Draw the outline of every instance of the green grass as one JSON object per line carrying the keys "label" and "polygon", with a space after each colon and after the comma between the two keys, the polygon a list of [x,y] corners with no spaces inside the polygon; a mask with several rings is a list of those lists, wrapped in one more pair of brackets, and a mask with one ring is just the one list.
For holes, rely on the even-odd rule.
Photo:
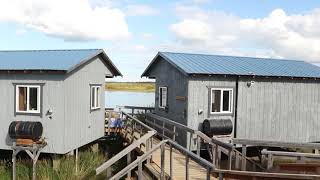
{"label": "green grass", "polygon": [[[70,180],[87,179],[92,180],[101,179],[101,177],[95,177],[95,169],[105,161],[105,159],[102,153],[95,153],[91,151],[87,150],[88,151],[80,152],[79,160],[78,173],[75,173],[75,158],[71,156],[65,156],[60,159],[58,165],[54,168],[51,161],[45,159],[37,161],[36,175],[37,173],[37,179],[42,180]],[[32,178],[32,164],[30,159],[22,160],[20,158],[17,162],[17,180],[27,180]],[[10,162],[4,161],[0,161],[0,180],[12,180],[12,167]]]}
{"label": "green grass", "polygon": [[155,90],[155,83],[151,82],[107,82],[106,85],[106,90],[113,91],[128,91],[145,92],[154,92]]}

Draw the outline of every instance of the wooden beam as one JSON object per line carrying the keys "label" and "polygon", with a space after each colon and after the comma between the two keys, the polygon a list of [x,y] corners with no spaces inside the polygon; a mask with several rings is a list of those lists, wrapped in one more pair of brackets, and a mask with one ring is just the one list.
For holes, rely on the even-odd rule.
{"label": "wooden beam", "polygon": [[320,143],[301,143],[285,142],[275,141],[259,140],[241,139],[236,138],[232,140],[234,144],[242,144],[255,146],[268,147],[275,147],[292,148],[303,148],[316,149],[320,149]]}
{"label": "wooden beam", "polygon": [[278,151],[274,151],[262,150],[261,153],[263,155],[270,155],[270,154],[275,156],[279,156],[296,157],[301,157],[316,158],[320,158],[320,154],[307,153],[291,152]]}

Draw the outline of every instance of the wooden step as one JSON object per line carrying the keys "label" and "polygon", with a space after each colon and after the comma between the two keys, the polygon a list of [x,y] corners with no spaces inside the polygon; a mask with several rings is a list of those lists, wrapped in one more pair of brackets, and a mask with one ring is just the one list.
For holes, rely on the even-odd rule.
{"label": "wooden step", "polygon": [[[141,180],[149,180],[153,180],[153,179],[146,171],[142,171],[142,179]],[[138,171],[135,171],[135,174],[138,180],[139,179],[140,180],[139,178],[138,179],[139,175]]]}
{"label": "wooden step", "polygon": [[[152,163],[148,163],[150,164],[145,164],[146,171],[151,175],[153,179],[160,179],[161,169],[156,165],[158,164]],[[169,175],[165,173],[165,179],[170,179]]]}
{"label": "wooden step", "polygon": [[281,163],[277,165],[277,168],[275,168],[275,171],[282,172],[298,173],[301,174],[320,174],[320,164],[318,163]]}

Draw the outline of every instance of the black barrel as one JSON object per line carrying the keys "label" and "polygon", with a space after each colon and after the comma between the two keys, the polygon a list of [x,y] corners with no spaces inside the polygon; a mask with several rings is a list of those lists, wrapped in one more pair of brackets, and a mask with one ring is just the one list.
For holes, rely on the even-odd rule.
{"label": "black barrel", "polygon": [[231,120],[229,119],[209,119],[211,120],[205,119],[202,125],[203,133],[210,137],[214,136],[215,135],[230,135],[232,132],[233,128],[233,124]]}
{"label": "black barrel", "polygon": [[41,123],[41,122],[20,121],[14,121],[10,124],[9,129],[9,133],[8,131],[9,136],[13,139],[21,138],[26,139],[31,139],[35,141],[39,140],[41,138],[43,131],[43,127]]}

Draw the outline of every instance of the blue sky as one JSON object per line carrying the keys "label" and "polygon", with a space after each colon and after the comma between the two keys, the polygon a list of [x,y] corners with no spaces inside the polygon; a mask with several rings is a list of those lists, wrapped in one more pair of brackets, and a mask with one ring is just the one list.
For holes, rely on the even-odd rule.
{"label": "blue sky", "polygon": [[314,0],[284,0],[280,1],[272,0],[187,0],[176,1],[164,0],[160,1],[146,0],[137,1],[131,0],[35,0],[26,1],[20,0],[0,0],[0,49],[5,50],[34,49],[64,49],[87,48],[103,48],[125,76],[115,81],[145,81],[139,77],[143,71],[158,51],[176,51],[180,52],[221,54],[247,56],[270,57],[294,59],[301,59],[312,62],[320,62],[320,1]]}

